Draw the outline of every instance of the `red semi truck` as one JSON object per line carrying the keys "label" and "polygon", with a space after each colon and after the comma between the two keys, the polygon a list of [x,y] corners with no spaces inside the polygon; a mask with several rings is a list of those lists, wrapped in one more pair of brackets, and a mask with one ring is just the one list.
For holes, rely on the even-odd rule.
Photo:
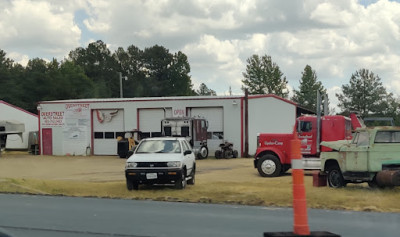
{"label": "red semi truck", "polygon": [[[295,128],[301,141],[301,149],[303,165],[305,169],[320,169],[320,161],[319,156],[321,151],[331,151],[331,149],[320,145],[320,142],[327,141],[350,140],[352,137],[352,131],[358,127],[363,127],[362,122],[356,114],[351,114],[350,118],[339,115],[329,115],[323,116],[305,115],[297,118]],[[254,161],[254,166],[262,177],[275,177],[284,173],[291,168],[290,142],[293,138],[293,134],[274,134],[262,133],[257,136],[257,148]]]}

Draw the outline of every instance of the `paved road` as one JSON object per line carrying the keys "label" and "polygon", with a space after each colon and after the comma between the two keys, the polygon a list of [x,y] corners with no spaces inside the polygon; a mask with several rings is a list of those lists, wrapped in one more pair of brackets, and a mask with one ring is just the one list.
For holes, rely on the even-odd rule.
{"label": "paved road", "polygon": [[[85,237],[102,236],[132,236],[137,237],[188,236],[193,237],[202,236],[222,236],[261,237],[266,232],[292,231],[292,209],[286,208],[274,208],[228,205],[217,205],[144,201],[108,199],[61,197],[0,194],[0,229],[15,237],[64,237],[81,236]],[[329,231],[344,236],[360,237],[371,236],[398,236],[400,229],[400,214],[385,213],[352,212],[317,210],[309,210],[309,223],[312,231]]]}

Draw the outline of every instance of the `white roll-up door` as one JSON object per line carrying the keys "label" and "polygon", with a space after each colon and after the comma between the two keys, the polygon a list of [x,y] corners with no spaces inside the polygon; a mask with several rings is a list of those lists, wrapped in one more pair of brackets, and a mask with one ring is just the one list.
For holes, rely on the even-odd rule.
{"label": "white roll-up door", "polygon": [[223,108],[221,107],[207,107],[205,108],[191,108],[190,113],[192,117],[198,116],[203,117],[207,119],[209,124],[208,131],[222,132],[223,130]]}
{"label": "white roll-up door", "polygon": [[153,109],[139,109],[139,129],[142,133],[144,137],[151,137],[160,136],[161,134],[161,120],[165,118],[166,117],[171,117],[172,113],[172,109],[170,108],[155,108]]}
{"label": "white roll-up door", "polygon": [[92,111],[93,125],[93,140],[94,142],[93,147],[94,155],[117,155],[117,137],[122,134],[124,134],[124,113],[123,109],[101,109]]}

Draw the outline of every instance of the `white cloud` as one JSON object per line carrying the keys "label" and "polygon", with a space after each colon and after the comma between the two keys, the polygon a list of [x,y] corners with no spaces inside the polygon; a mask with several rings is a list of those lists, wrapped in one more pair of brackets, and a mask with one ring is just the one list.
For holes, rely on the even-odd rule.
{"label": "white cloud", "polygon": [[341,111],[341,109],[337,106],[339,103],[338,98],[337,100],[336,94],[341,94],[342,90],[341,91],[341,87],[337,86],[333,86],[335,87],[327,88],[327,92],[329,100],[329,107],[330,111],[335,111],[337,113]]}
{"label": "white cloud", "polygon": [[9,52],[7,55],[7,57],[12,58],[14,61],[15,62],[23,66],[26,66],[29,60],[29,56],[27,55],[23,55],[19,53],[15,52]]}
{"label": "white cloud", "polygon": [[[398,67],[400,60],[400,3],[386,0],[377,1],[363,6],[356,0],[318,1],[318,0],[293,1],[289,4],[278,0],[155,0],[137,1],[123,0],[115,2],[104,0],[37,0],[11,0],[0,2],[0,33],[0,45],[10,56],[27,55],[31,57],[62,57],[78,46],[86,47],[89,39],[102,40],[111,47],[134,45],[143,48],[159,44],[175,52],[179,50],[187,55],[191,68],[192,79],[195,86],[203,82],[210,88],[221,94],[226,93],[231,85],[234,92],[240,93],[242,73],[245,69],[246,59],[253,54],[270,55],[273,61],[277,63],[293,88],[297,88],[303,68],[309,64],[317,73],[318,77],[326,88],[336,88],[348,83],[351,74],[361,68],[367,68],[380,76],[388,90],[400,94],[400,75]],[[77,20],[75,15],[78,10],[84,12],[82,19]],[[336,96],[330,96],[331,102]]]}
{"label": "white cloud", "polygon": [[0,13],[0,30],[2,33],[2,37],[0,37],[0,44],[3,49],[15,53],[18,49],[20,54],[29,54],[30,57],[40,57],[43,55],[51,55],[54,57],[62,56],[68,50],[79,45],[81,30],[75,25],[73,20],[74,16],[72,12],[65,12],[63,8],[44,1],[15,0],[3,5],[2,15]]}

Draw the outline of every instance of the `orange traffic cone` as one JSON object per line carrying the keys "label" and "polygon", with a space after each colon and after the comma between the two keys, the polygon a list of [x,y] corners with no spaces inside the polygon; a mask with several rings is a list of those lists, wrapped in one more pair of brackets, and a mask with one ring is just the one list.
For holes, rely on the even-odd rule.
{"label": "orange traffic cone", "polygon": [[294,232],[264,232],[264,237],[290,237],[294,236],[313,237],[339,237],[341,236],[328,232],[322,231],[318,231],[310,232],[308,222],[306,200],[305,190],[304,183],[304,174],[302,162],[301,147],[301,141],[298,139],[296,130],[293,133],[294,138],[291,141],[291,153],[290,153],[292,169],[293,191],[293,201],[294,223]]}
{"label": "orange traffic cone", "polygon": [[302,168],[301,142],[298,138],[296,132],[294,132],[294,138],[291,142],[292,171],[293,191],[293,200],[294,222],[294,234],[301,235],[310,235],[310,229],[309,231],[307,212],[306,199],[304,183],[304,172]]}

